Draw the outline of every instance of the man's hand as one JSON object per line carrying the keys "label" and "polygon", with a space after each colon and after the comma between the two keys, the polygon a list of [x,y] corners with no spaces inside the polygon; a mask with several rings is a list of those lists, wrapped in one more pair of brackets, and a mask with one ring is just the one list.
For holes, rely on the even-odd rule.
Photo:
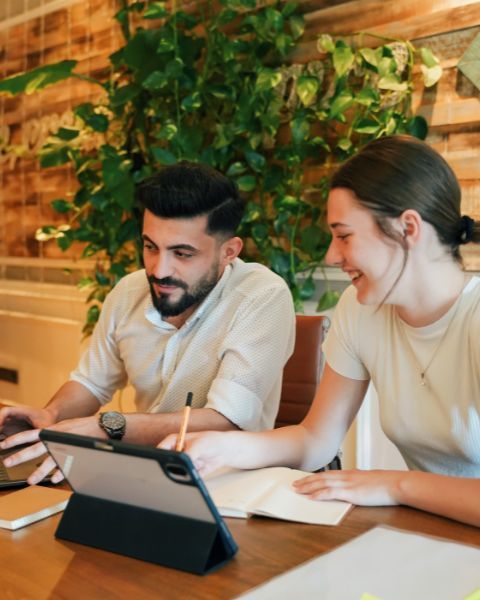
{"label": "man's hand", "polygon": [[[21,411],[22,416],[32,424],[36,428],[13,435],[5,439],[0,445],[2,449],[12,448],[21,444],[36,442],[32,445],[22,449],[4,460],[5,466],[10,467],[41,456],[45,453],[45,447],[38,439],[40,429],[46,428],[54,430],[82,435],[107,438],[106,433],[101,429],[95,416],[82,418],[65,420],[55,424],[51,420],[48,424],[48,417],[41,412],[49,413],[48,409],[34,409],[27,407],[18,407]],[[28,479],[28,484],[36,484],[43,480],[56,466],[54,460],[49,456],[43,462],[31,475]],[[63,474],[57,468],[52,475],[51,481],[56,484],[64,479]],[[0,413],[0,424],[2,418]]]}

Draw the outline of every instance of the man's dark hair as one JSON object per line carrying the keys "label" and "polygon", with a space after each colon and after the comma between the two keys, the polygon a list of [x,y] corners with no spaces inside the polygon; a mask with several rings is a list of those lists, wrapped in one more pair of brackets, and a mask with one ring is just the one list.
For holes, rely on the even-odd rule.
{"label": "man's dark hair", "polygon": [[137,186],[136,197],[143,210],[147,209],[155,215],[164,218],[190,218],[207,215],[207,234],[212,235],[219,234],[233,236],[238,228],[244,212],[244,202],[240,197],[235,183],[214,169],[206,165],[183,161],[175,165],[166,167],[143,181]]}

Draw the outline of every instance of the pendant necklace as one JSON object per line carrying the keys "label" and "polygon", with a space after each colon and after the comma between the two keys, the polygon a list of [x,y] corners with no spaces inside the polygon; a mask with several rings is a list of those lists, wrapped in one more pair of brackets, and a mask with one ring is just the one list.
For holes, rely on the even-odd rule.
{"label": "pendant necklace", "polygon": [[433,351],[425,367],[422,367],[412,346],[401,320],[397,315],[401,325],[402,334],[409,350],[417,365],[417,367],[420,373],[420,386],[424,387],[427,385],[426,376],[427,371],[431,365],[439,349],[447,335],[451,325],[455,318],[461,302],[461,298],[457,298],[457,305],[445,329]]}

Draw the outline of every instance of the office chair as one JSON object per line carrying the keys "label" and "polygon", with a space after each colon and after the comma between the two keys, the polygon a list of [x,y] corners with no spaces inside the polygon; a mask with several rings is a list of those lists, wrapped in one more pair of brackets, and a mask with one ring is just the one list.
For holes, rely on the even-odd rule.
{"label": "office chair", "polygon": [[[275,424],[275,428],[300,423],[306,415],[314,398],[315,393],[323,368],[323,359],[322,344],[330,323],[327,317],[318,315],[312,316],[296,315],[296,339],[293,353],[284,368],[282,389],[279,410]],[[341,462],[338,454],[324,469],[341,469]]]}

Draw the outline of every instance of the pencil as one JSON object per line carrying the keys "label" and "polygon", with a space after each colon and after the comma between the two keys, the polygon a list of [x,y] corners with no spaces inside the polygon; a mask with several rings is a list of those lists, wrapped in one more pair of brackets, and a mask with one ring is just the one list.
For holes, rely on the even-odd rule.
{"label": "pencil", "polygon": [[191,409],[193,394],[192,392],[188,392],[184,409],[183,414],[182,422],[175,449],[176,451],[181,452],[184,447],[185,438],[187,430],[190,413]]}

